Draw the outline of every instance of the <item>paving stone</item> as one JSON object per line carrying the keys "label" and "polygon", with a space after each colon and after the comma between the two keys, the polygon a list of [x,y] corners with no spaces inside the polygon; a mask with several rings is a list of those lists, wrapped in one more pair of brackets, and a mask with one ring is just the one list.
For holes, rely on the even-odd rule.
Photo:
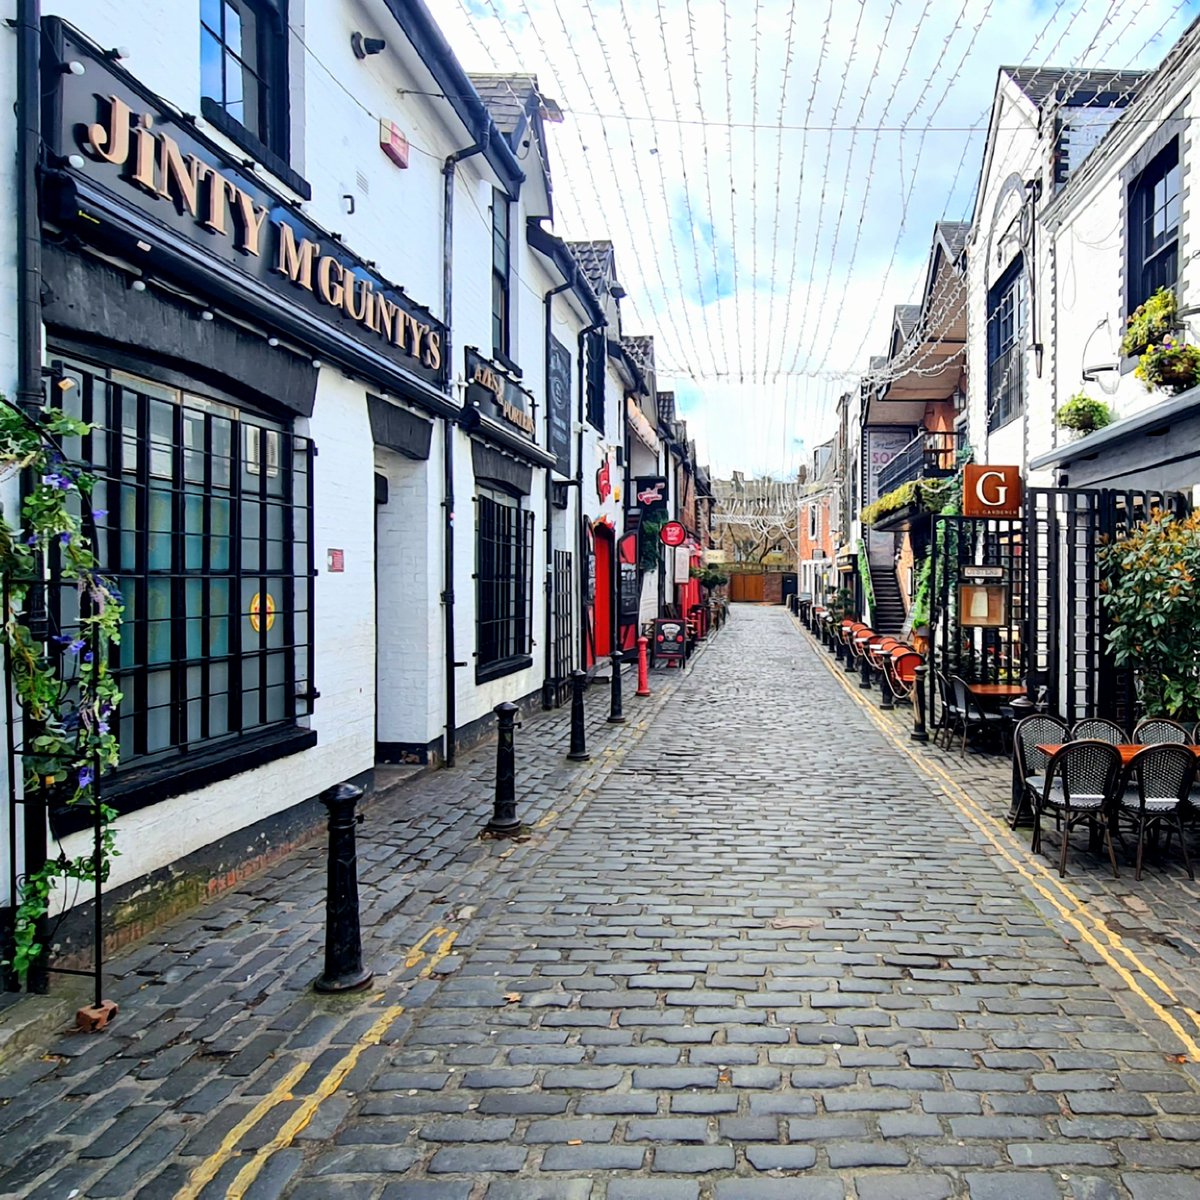
{"label": "paving stone", "polygon": [[716,1171],[733,1169],[735,1160],[733,1148],[728,1146],[690,1146],[684,1147],[660,1146],[654,1150],[653,1171],[680,1174],[706,1174]]}
{"label": "paving stone", "polygon": [[836,1169],[883,1166],[906,1166],[910,1157],[904,1148],[893,1144],[883,1144],[868,1142],[831,1142],[825,1147],[830,1166]]}
{"label": "paving stone", "polygon": [[795,1179],[722,1179],[716,1183],[715,1200],[845,1200],[846,1193],[844,1184],[837,1178],[799,1178]]}
{"label": "paving stone", "polygon": [[702,1118],[659,1118],[637,1119],[628,1122],[625,1132],[626,1143],[645,1140],[657,1142],[705,1142],[708,1137],[708,1122]]}
{"label": "paving stone", "polygon": [[750,1144],[745,1147],[746,1160],[759,1171],[783,1170],[792,1171],[807,1170],[816,1164],[816,1150],[810,1146],[769,1144]]}
{"label": "paving stone", "polygon": [[[389,1183],[382,1193],[381,1200],[468,1200],[473,1188],[473,1184],[447,1181],[421,1180],[408,1180]],[[311,1200],[322,1200],[323,1194],[315,1190],[311,1195]],[[292,1198],[301,1195],[303,1184],[292,1193]],[[357,1182],[349,1186],[362,1188],[361,1182]]]}
{"label": "paving stone", "polygon": [[486,1194],[487,1200],[589,1200],[594,1191],[593,1181],[588,1179],[564,1180],[523,1178],[519,1180],[501,1180],[490,1183]]}
{"label": "paving stone", "polygon": [[1036,1174],[1009,1172],[995,1172],[987,1174],[966,1173],[965,1177],[969,1190],[970,1200],[1060,1200],[1061,1193],[1054,1179],[1044,1174]]}
{"label": "paving stone", "polygon": [[1146,1174],[1123,1173],[1120,1180],[1128,1189],[1133,1200],[1196,1200],[1200,1195],[1200,1178],[1193,1174],[1189,1175],[1160,1173]]}
{"label": "paving stone", "polygon": [[524,1140],[528,1143],[564,1143],[574,1140],[586,1142],[611,1142],[616,1122],[609,1120],[577,1119],[556,1119],[532,1121],[524,1135]]}
{"label": "paving stone", "polygon": [[684,1180],[613,1179],[608,1185],[607,1200],[698,1200],[700,1184],[692,1181]]}
{"label": "paving stone", "polygon": [[857,1200],[945,1200],[955,1194],[956,1186],[953,1179],[944,1175],[909,1173],[901,1176],[892,1174],[858,1176],[855,1181]]}
{"label": "paving stone", "polygon": [[646,1152],[644,1147],[620,1145],[584,1145],[577,1146],[551,1146],[545,1151],[542,1161],[542,1169],[551,1171],[566,1170],[588,1171],[601,1170],[639,1170],[643,1165]]}
{"label": "paving stone", "polygon": [[440,1142],[498,1142],[511,1140],[515,1127],[515,1120],[495,1119],[448,1118],[428,1122],[420,1126],[419,1134],[424,1140]]}
{"label": "paving stone", "polygon": [[427,1169],[434,1174],[457,1173],[480,1174],[495,1172],[514,1172],[520,1170],[527,1158],[527,1151],[522,1147],[483,1145],[443,1147],[436,1152],[430,1161]]}

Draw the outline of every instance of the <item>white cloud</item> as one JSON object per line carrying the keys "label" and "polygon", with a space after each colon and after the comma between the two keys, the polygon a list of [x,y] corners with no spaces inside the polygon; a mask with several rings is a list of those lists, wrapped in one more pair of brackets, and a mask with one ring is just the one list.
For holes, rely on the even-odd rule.
{"label": "white cloud", "polygon": [[674,387],[702,454],[716,470],[786,471],[831,433],[835,398],[872,355],[885,351],[893,305],[916,298],[936,220],[968,218],[982,150],[982,132],[969,132],[989,106],[1000,64],[1152,66],[1161,59],[1194,14],[1195,3],[1172,0],[962,0],[692,0],[441,0],[435,15],[467,69],[536,71],[542,91],[566,109],[566,124],[550,127],[557,233],[568,238],[612,238],[628,299],[623,303],[626,331],[655,334],[663,389]]}

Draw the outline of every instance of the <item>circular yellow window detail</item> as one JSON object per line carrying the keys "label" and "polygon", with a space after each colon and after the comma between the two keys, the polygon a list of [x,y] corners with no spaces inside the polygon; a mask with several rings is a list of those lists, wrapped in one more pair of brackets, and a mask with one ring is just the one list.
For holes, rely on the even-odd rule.
{"label": "circular yellow window detail", "polygon": [[265,606],[265,624],[268,631],[272,628],[276,618],[276,605],[272,596],[268,593],[264,597],[259,593],[255,593],[250,602],[249,619],[252,629],[256,633],[260,631],[263,621],[262,613]]}

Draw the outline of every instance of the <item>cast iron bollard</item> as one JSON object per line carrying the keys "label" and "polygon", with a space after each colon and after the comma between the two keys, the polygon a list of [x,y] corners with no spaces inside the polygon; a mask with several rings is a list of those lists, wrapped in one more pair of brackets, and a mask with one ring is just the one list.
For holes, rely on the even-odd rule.
{"label": "cast iron bollard", "polygon": [[873,687],[872,669],[868,655],[868,644],[864,642],[862,656],[860,660],[860,688],[869,689]]}
{"label": "cast iron bollard", "polygon": [[485,832],[502,837],[515,835],[520,829],[521,824],[516,815],[515,782],[515,756],[514,733],[518,705],[505,700],[493,709],[498,719],[498,732],[493,815],[485,828]]}
{"label": "cast iron bollard", "polygon": [[577,669],[571,673],[572,698],[571,711],[571,731],[570,750],[567,757],[574,761],[586,761],[591,758],[586,748],[585,727],[584,692],[587,686],[587,677],[584,671]]}
{"label": "cast iron bollard", "polygon": [[648,649],[649,639],[643,635],[637,639],[638,651],[638,684],[636,695],[642,697],[651,695],[648,679]]}
{"label": "cast iron bollard", "polygon": [[608,723],[617,724],[627,723],[623,713],[622,687],[621,672],[622,657],[618,652],[611,655],[612,668],[610,713],[607,719]]}
{"label": "cast iron bollard", "polygon": [[320,798],[329,811],[328,873],[327,880],[325,965],[323,974],[314,985],[319,992],[342,992],[360,989],[370,982],[374,973],[363,965],[358,898],[355,826],[360,818],[356,817],[355,806],[364,793],[361,787],[343,782],[325,791]]}
{"label": "cast iron bollard", "polygon": [[[880,671],[881,709],[886,710],[894,709],[894,698],[891,686],[888,678],[886,666]],[[886,658],[883,660],[886,665]]]}
{"label": "cast iron bollard", "polygon": [[926,729],[925,693],[925,681],[927,673],[927,667],[923,664],[916,667],[914,673],[915,678],[914,687],[914,726],[909,739],[920,742],[926,742],[930,739]]}

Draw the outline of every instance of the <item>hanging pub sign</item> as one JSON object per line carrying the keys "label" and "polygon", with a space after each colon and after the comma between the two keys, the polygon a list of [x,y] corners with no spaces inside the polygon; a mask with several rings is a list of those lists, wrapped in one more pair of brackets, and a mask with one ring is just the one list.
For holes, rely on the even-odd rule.
{"label": "hanging pub sign", "polygon": [[660,660],[669,661],[685,661],[687,628],[683,620],[672,618],[655,619],[652,650],[656,662]]}
{"label": "hanging pub sign", "polygon": [[961,581],[967,583],[979,583],[1002,582],[1007,578],[1006,568],[998,565],[978,565],[969,564],[960,566],[959,573]]}
{"label": "hanging pub sign", "polygon": [[670,547],[681,547],[687,539],[686,529],[679,521],[670,521],[662,526],[659,536],[662,543]]}
{"label": "hanging pub sign", "polygon": [[[46,176],[44,217],[86,239],[144,259],[150,270],[168,262],[197,274],[209,273],[214,262],[228,270],[220,285],[238,300],[268,313],[297,308],[438,388],[445,384],[444,325],[341,243],[263,183],[247,163],[207,139],[190,119],[185,118],[60,21],[47,21],[47,38],[62,40],[55,53],[42,55],[48,66],[42,95],[49,96],[45,134],[56,169]],[[62,71],[64,62],[80,62],[83,72]]]}
{"label": "hanging pub sign", "polygon": [[660,476],[639,477],[634,480],[634,497],[644,516],[657,510],[665,510],[667,506],[667,478]]}
{"label": "hanging pub sign", "polygon": [[556,458],[555,470],[561,475],[569,477],[571,460],[571,407],[572,377],[570,352],[564,345],[551,335],[549,339],[547,370],[548,421],[549,427],[547,448]]}
{"label": "hanging pub sign", "polygon": [[596,473],[596,486],[597,494],[601,503],[605,503],[612,494],[610,465],[607,457]]}
{"label": "hanging pub sign", "polygon": [[982,464],[967,464],[964,468],[963,495],[963,516],[975,518],[1017,519],[1021,517],[1023,496],[1020,467],[1015,465],[997,466]]}
{"label": "hanging pub sign", "polygon": [[476,349],[469,347],[465,350],[466,401],[468,405],[475,405],[483,414],[515,429],[531,441],[535,437],[535,423],[532,408],[532,397],[499,365],[482,357]]}

